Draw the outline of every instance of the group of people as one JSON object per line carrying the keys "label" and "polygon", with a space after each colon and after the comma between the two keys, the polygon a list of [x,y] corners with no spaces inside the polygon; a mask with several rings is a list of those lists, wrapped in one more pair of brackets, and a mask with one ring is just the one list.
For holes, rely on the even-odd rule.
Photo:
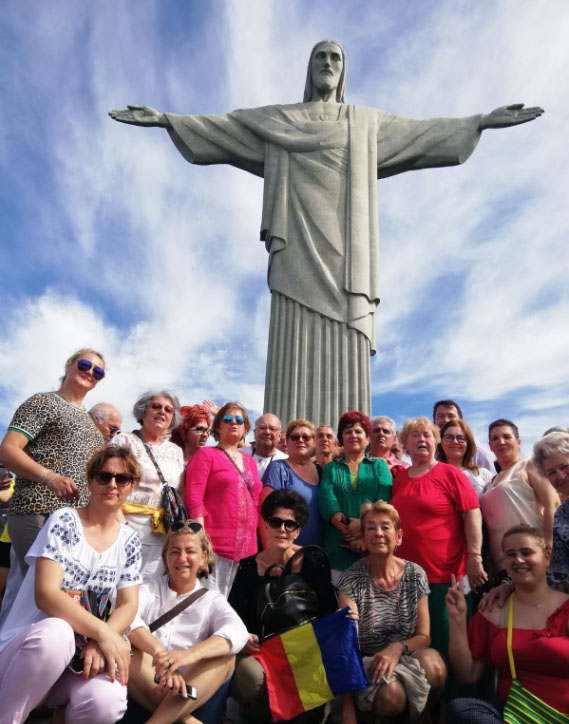
{"label": "group of people", "polygon": [[[569,711],[569,684],[563,674],[569,664],[569,503],[558,498],[569,493],[569,430],[550,430],[535,444],[533,460],[520,460],[520,435],[514,422],[500,418],[489,425],[489,446],[496,460],[475,439],[456,401],[440,400],[429,417],[407,419],[398,436],[394,420],[349,410],[334,427],[301,419],[291,420],[283,431],[276,415],[267,412],[255,421],[253,443],[246,445],[251,426],[246,408],[235,402],[182,407],[172,390],[153,390],[139,397],[132,410],[139,428],[121,433],[121,414],[108,404],[85,410],[83,400],[105,375],[105,357],[89,348],[70,356],[58,391],[33,395],[16,410],[0,448],[0,462],[15,474],[7,525],[12,561],[0,634],[0,724],[23,722],[38,705],[65,709],[65,722],[221,722],[229,695],[238,702],[244,721],[271,722],[263,669],[257,655],[266,633],[256,600],[269,574],[297,573],[316,590],[319,616],[345,606],[356,623],[368,687],[342,698],[341,719],[349,724],[375,716],[419,719],[448,699],[447,722],[500,722],[509,694],[520,686],[565,717]],[[485,667],[498,669],[497,699],[493,702],[470,696]],[[184,519],[173,522],[164,516],[164,494],[176,489]],[[324,713],[316,708],[304,720],[321,721]]]}

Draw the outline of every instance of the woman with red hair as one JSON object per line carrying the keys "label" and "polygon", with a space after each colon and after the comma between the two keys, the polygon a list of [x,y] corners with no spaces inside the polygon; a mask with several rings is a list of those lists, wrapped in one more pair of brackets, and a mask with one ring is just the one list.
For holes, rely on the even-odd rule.
{"label": "woman with red hair", "polygon": [[378,458],[370,459],[365,454],[371,431],[370,419],[364,414],[357,411],[350,411],[341,416],[338,426],[338,440],[344,451],[343,457],[338,461],[332,461],[325,467],[318,493],[319,512],[324,520],[324,532],[323,545],[330,560],[332,571],[332,582],[336,585],[342,572],[360,558],[364,550],[359,516],[362,504],[366,502],[374,503],[379,500],[390,501],[392,479],[385,460]]}
{"label": "woman with red hair", "polygon": [[180,408],[180,413],[183,418],[182,422],[172,431],[170,440],[182,448],[184,455],[184,461],[187,463],[197,450],[201,447],[205,446],[208,440],[210,432],[210,415],[208,410],[204,405],[197,405],[190,406],[184,406]]}

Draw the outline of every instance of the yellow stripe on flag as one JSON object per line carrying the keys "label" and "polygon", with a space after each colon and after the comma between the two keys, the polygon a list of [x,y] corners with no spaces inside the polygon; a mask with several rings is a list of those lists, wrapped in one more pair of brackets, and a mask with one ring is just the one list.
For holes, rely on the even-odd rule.
{"label": "yellow stripe on flag", "polygon": [[307,711],[322,705],[335,698],[328,683],[320,652],[320,648],[311,624],[307,623],[289,631],[281,634],[281,640],[287,656],[302,704]]}

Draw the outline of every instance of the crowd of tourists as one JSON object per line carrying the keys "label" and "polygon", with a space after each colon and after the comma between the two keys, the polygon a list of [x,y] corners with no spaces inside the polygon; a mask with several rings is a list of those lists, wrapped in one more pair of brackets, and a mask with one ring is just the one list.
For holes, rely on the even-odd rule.
{"label": "crowd of tourists", "polygon": [[[251,426],[246,408],[237,402],[182,405],[172,390],[152,389],[134,402],[135,431],[122,432],[122,413],[108,402],[86,410],[83,399],[105,376],[105,357],[93,349],[80,349],[67,360],[58,391],[36,393],[16,409],[0,447],[0,588],[3,598],[0,620],[0,724],[24,723],[34,711],[45,710],[56,721],[110,724],[115,721],[164,723],[272,722],[279,681],[269,681],[262,655],[264,642],[299,623],[342,611],[356,631],[367,687],[344,691],[327,705],[309,706],[294,722],[336,722],[411,721],[468,724],[528,721],[569,723],[569,428],[548,429],[535,444],[532,459],[520,458],[520,432],[510,419],[490,422],[488,444],[477,444],[457,402],[443,399],[434,405],[433,416],[407,419],[398,433],[394,420],[347,410],[338,420],[281,420],[268,411]],[[311,598],[290,596],[282,608],[260,605],[272,584],[290,581],[307,588]]]}

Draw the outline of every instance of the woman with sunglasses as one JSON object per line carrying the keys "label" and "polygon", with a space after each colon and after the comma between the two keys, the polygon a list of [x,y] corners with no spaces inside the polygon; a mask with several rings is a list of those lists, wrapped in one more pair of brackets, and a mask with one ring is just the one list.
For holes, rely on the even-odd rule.
{"label": "woman with sunglasses", "polygon": [[[257,610],[257,594],[265,582],[264,574],[271,565],[278,564],[284,566],[301,547],[297,543],[300,534],[308,519],[308,507],[303,497],[295,491],[283,489],[271,492],[261,504],[260,513],[264,523],[267,546],[263,551],[242,560],[230,593],[229,602],[242,619],[249,633],[249,639],[239,659],[230,694],[240,703],[245,720],[257,724],[264,724],[270,722],[267,692],[263,688],[264,673],[261,664],[248,654],[259,651],[261,624]],[[332,605],[327,594],[331,588],[329,568],[317,564],[312,556],[304,555],[301,559],[293,561],[293,572],[298,573],[318,592],[322,608],[320,616],[338,608],[336,599]]]}
{"label": "woman with sunglasses", "polygon": [[[126,708],[126,690],[130,661],[130,648],[123,635],[132,622],[137,610],[140,558],[140,543],[135,533],[117,520],[117,514],[141,474],[137,463],[127,450],[110,447],[99,450],[90,460],[86,468],[89,503],[84,507],[59,509],[53,513],[38,535],[26,558],[29,569],[0,635],[0,722],[23,723],[32,709],[42,704],[52,708],[65,707],[65,721],[110,724],[122,716]],[[113,600],[113,611],[106,621],[86,610],[79,601],[86,592]],[[76,657],[77,635],[83,642],[82,654]]]}
{"label": "woman with sunglasses", "polygon": [[144,580],[151,578],[161,569],[161,551],[164,540],[165,529],[162,520],[162,510],[163,488],[166,483],[178,490],[181,482],[184,466],[182,450],[168,439],[169,432],[177,424],[180,407],[177,396],[171,390],[151,390],[140,396],[133,408],[133,415],[140,425],[140,429],[129,433],[119,433],[113,440],[113,445],[129,449],[137,461],[142,471],[142,477],[122,509],[127,524],[135,530],[139,536],[142,546],[142,561],[141,572]]}
{"label": "woman with sunglasses", "polygon": [[85,469],[90,456],[105,443],[103,438],[83,404],[84,398],[104,376],[105,361],[101,353],[82,347],[67,360],[59,389],[55,392],[37,393],[21,404],[14,414],[0,448],[0,461],[17,475],[7,524],[14,551],[23,573],[27,570],[25,556],[47,518],[53,511],[66,506],[86,505],[88,498]]}
{"label": "woman with sunglasses", "polygon": [[[265,498],[275,490],[283,489],[294,490],[302,496],[308,505],[309,515],[307,525],[303,527],[298,540],[299,545],[322,545],[323,527],[323,522],[318,509],[318,487],[322,474],[322,469],[317,465],[313,456],[315,447],[315,429],[312,423],[304,419],[298,419],[289,423],[286,430],[286,436],[289,458],[282,460],[275,460],[271,462],[264,474],[262,482],[264,486],[260,499],[262,503]],[[260,536],[264,546],[266,544],[264,528],[260,527]]]}
{"label": "woman with sunglasses", "polygon": [[478,465],[474,464],[473,460],[477,449],[471,429],[464,420],[458,418],[449,421],[442,426],[440,430],[441,440],[437,447],[437,457],[441,462],[450,464],[462,471],[472,484],[479,500],[494,476],[490,471]]}
{"label": "woman with sunglasses", "polygon": [[258,503],[261,486],[254,459],[239,449],[240,440],[251,428],[246,410],[237,402],[227,402],[219,409],[212,424],[212,433],[217,443],[216,447],[205,446],[199,449],[189,461],[186,472],[185,501],[190,516],[204,525],[215,552],[214,572],[208,577],[205,585],[228,595],[241,559],[257,552]]}
{"label": "woman with sunglasses", "polygon": [[[162,555],[166,573],[141,586],[138,612],[130,629],[129,638],[135,650],[129,678],[129,694],[136,703],[153,714],[148,721],[161,723],[198,721],[213,724],[221,721],[230,680],[234,669],[234,655],[243,648],[248,638],[245,626],[222,594],[216,591],[205,591],[200,580],[213,560],[212,546],[200,522],[189,520],[184,523],[175,524],[166,535]],[[205,592],[174,617],[151,633],[148,625],[200,590]],[[143,717],[136,721],[147,721]],[[197,698],[190,697],[196,692]]]}

